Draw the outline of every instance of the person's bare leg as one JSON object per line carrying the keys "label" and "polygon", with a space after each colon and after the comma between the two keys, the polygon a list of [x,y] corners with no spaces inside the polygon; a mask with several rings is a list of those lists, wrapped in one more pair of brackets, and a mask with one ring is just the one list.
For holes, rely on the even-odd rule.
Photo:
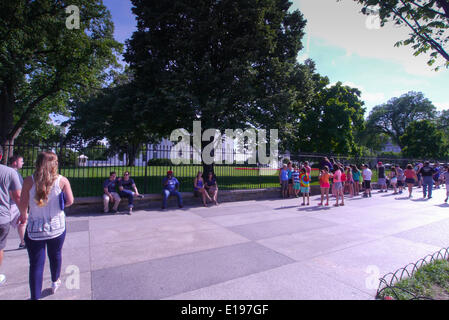
{"label": "person's bare leg", "polygon": [[26,229],[26,224],[22,224],[18,226],[18,232],[20,239],[20,244],[23,245],[25,244],[24,239],[24,237]]}
{"label": "person's bare leg", "polygon": [[217,188],[214,192],[213,198],[215,205],[218,205],[218,190]]}

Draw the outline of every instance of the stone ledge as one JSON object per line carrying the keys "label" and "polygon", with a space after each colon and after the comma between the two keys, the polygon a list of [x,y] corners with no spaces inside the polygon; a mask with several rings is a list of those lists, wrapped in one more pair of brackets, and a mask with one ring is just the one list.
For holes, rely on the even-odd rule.
{"label": "stone ledge", "polygon": [[[268,188],[266,189],[232,190],[219,190],[218,197],[218,202],[232,202],[271,199],[280,199],[280,188]],[[95,212],[102,213],[103,207],[102,201],[102,196],[96,197],[83,197],[75,198],[74,204],[65,210],[67,215],[75,214],[84,212],[95,213]],[[136,210],[143,209],[156,209],[160,207],[162,199],[162,194],[146,194],[143,199],[135,197],[134,204]],[[194,196],[192,192],[181,192],[184,204],[191,205],[201,205],[201,199]],[[311,186],[311,196],[320,195],[320,187],[315,185],[316,186]],[[119,211],[125,211],[127,207],[127,199],[123,197],[119,207]],[[170,197],[167,203],[168,207],[176,206],[176,197]],[[373,189],[377,189],[377,184],[372,184]]]}

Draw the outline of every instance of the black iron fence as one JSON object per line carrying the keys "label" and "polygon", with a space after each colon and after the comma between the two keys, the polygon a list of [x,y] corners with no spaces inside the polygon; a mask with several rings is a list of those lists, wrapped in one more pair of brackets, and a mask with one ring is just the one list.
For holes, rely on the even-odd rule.
{"label": "black iron fence", "polygon": [[[6,158],[13,154],[22,156],[24,160],[24,166],[19,172],[25,177],[32,174],[37,156],[41,151],[52,151],[58,155],[59,165],[59,172],[70,180],[75,196],[80,197],[98,196],[102,194],[102,184],[114,170],[120,178],[126,170],[136,183],[140,193],[148,194],[161,192],[162,182],[168,170],[172,170],[175,176],[180,182],[180,192],[193,192],[193,180],[199,171],[204,171],[199,153],[192,149],[182,150],[174,150],[170,145],[152,145],[124,146],[112,148],[102,145],[87,146],[59,145],[23,145],[5,146],[4,151]],[[360,167],[363,162],[367,164],[373,169],[373,181],[377,181],[376,163],[381,160],[387,167],[392,164],[399,165],[404,168],[408,163],[415,164],[425,159],[401,159],[370,157],[360,157],[318,154],[286,154],[270,165],[262,165],[257,163],[254,153],[245,151],[240,152],[235,150],[231,151],[224,150],[215,156],[221,163],[214,164],[213,168],[220,190],[259,189],[279,187],[278,169],[284,161],[290,160],[295,163],[308,161],[312,168],[312,184],[317,184],[318,168],[321,161],[326,156],[344,164],[354,164]],[[181,163],[177,164],[174,157]]]}

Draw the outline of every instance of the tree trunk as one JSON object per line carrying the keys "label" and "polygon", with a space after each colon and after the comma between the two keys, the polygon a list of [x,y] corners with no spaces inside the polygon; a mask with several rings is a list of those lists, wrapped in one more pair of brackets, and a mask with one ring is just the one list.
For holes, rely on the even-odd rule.
{"label": "tree trunk", "polygon": [[3,148],[3,154],[2,163],[6,165],[9,157],[13,155],[13,151],[14,139],[10,137],[11,131],[13,124],[13,110],[14,102],[13,85],[11,81],[6,80],[3,85],[0,89],[0,144]]}

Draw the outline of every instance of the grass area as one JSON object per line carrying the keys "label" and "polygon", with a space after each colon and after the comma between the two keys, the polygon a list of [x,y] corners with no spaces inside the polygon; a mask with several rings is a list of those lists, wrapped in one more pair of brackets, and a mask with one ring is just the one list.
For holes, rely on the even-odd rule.
{"label": "grass area", "polygon": [[[387,295],[399,300],[409,300],[418,297],[425,297],[437,300],[449,300],[449,261],[445,260],[438,260],[420,268],[411,278],[405,279],[397,283],[395,286],[399,288],[394,290],[387,288],[381,294],[380,298],[385,298]],[[405,291],[399,289],[405,289]]]}
{"label": "grass area", "polygon": [[[75,196],[79,197],[100,196],[103,191],[102,186],[104,181],[108,178],[111,171],[115,171],[120,178],[125,171],[129,171],[138,188],[140,193],[160,193],[162,181],[169,169],[173,170],[175,176],[180,182],[180,192],[193,192],[193,181],[198,171],[203,171],[202,166],[187,165],[189,166],[159,166],[137,167],[94,167],[84,168],[80,167],[70,168],[60,168],[60,173],[68,178],[71,183]],[[216,174],[219,187],[222,190],[228,190],[270,188],[279,187],[278,171],[271,169],[254,170],[255,168],[238,167],[234,166],[222,166],[216,165],[214,170]],[[318,185],[318,171],[314,170],[312,173],[311,185]],[[21,171],[22,176],[26,177],[32,174],[34,168],[23,168]],[[377,172],[373,170],[373,181],[377,181]]]}

